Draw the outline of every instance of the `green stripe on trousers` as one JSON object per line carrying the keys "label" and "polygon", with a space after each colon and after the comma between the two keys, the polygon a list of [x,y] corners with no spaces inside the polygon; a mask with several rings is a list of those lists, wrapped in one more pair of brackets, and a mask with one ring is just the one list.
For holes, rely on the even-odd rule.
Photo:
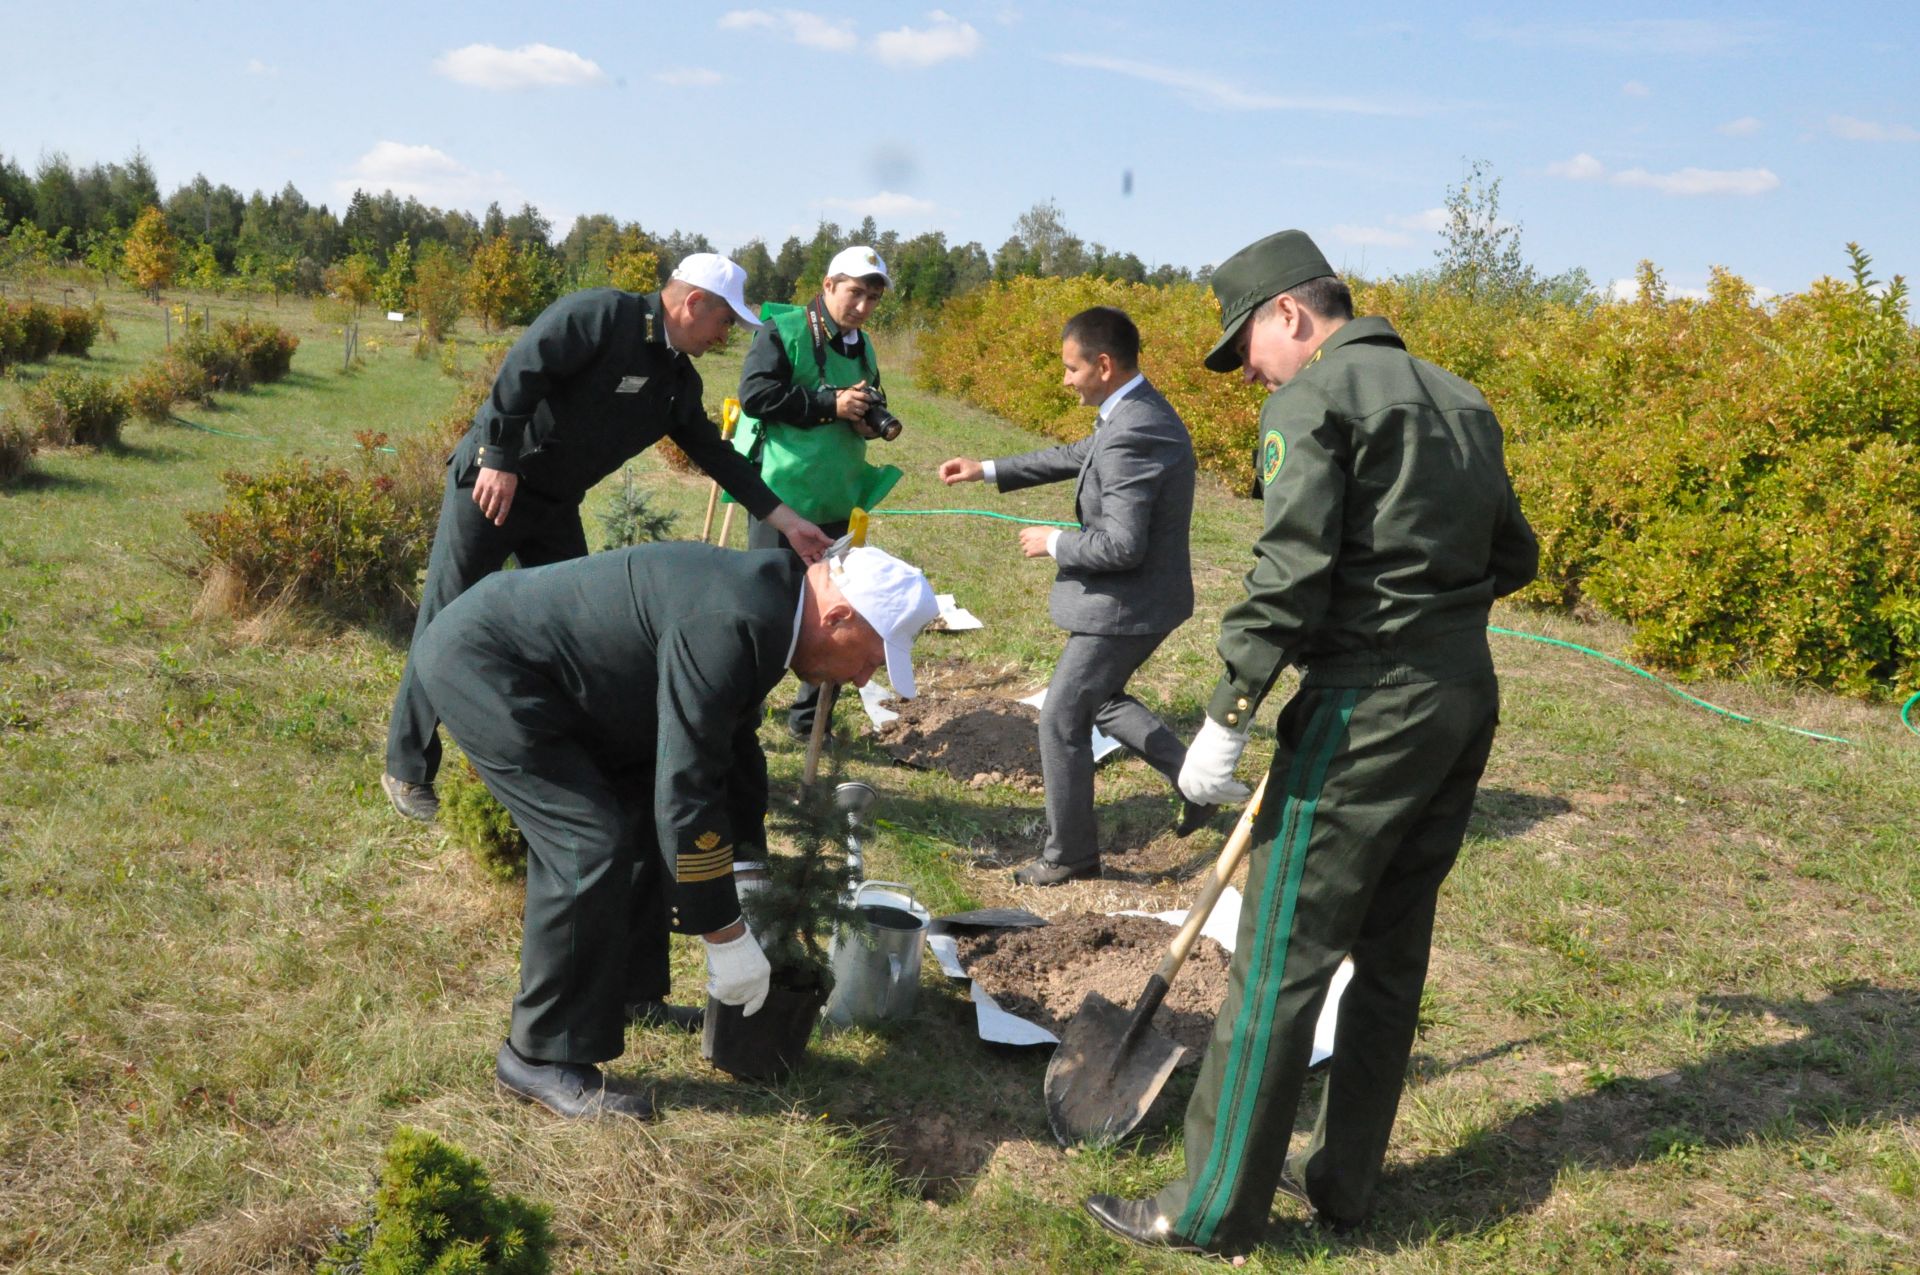
{"label": "green stripe on trousers", "polygon": [[[1318,705],[1289,768],[1283,813],[1267,859],[1267,871],[1258,896],[1262,908],[1238,1017],[1246,1029],[1235,1034],[1221,1088],[1226,1099],[1217,1110],[1208,1158],[1173,1229],[1196,1244],[1209,1245],[1226,1212],[1243,1167],[1252,1114],[1267,1067],[1273,1026],[1314,816],[1329,765],[1344,737],[1359,691],[1347,688]],[[1281,890],[1278,912],[1266,904]]]}

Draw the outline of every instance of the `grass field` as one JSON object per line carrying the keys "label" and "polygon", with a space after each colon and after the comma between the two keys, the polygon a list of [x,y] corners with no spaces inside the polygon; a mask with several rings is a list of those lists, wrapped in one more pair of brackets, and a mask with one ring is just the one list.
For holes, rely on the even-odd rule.
{"label": "grass field", "polygon": [[[970,1005],[929,968],[913,1022],[817,1041],[812,1063],[778,1089],[738,1084],[704,1066],[694,1040],[635,1030],[615,1071],[653,1079],[666,1116],[650,1126],[575,1127],[495,1097],[489,1073],[517,977],[518,890],[491,883],[434,831],[394,818],[377,788],[387,711],[405,635],[305,620],[197,619],[184,512],[216,505],[219,472],[287,455],[349,456],[355,430],[418,430],[453,398],[455,384],[393,337],[344,374],[338,335],[292,303],[255,307],[303,336],[291,378],[163,427],[129,424],[121,451],[42,455],[28,484],[0,492],[0,1268],[33,1271],[301,1271],[334,1227],[361,1215],[381,1151],[396,1124],[427,1127],[482,1157],[502,1186],[553,1205],[563,1270],[1173,1270],[1191,1264],[1112,1243],[1077,1207],[1088,1191],[1147,1192],[1177,1167],[1182,1076],[1137,1141],[1116,1152],[1063,1155],[1045,1132],[1039,1054],[994,1052],[972,1040]],[[1701,713],[1626,673],[1560,649],[1499,637],[1505,718],[1464,856],[1443,894],[1428,1007],[1375,1219],[1349,1241],[1308,1230],[1285,1199],[1251,1270],[1877,1271],[1920,1269],[1919,743],[1888,708],[1758,683],[1691,687],[1719,705],[1854,740],[1834,746]],[[1166,785],[1137,759],[1108,764],[1099,783],[1109,876],[1051,892],[1016,890],[1005,869],[1039,850],[1040,799],[898,768],[854,738],[836,764],[882,793],[869,875],[912,881],[934,909],[1011,901],[1046,913],[1181,904],[1225,828],[1173,841]],[[875,540],[928,568],[987,628],[921,642],[930,682],[1041,686],[1060,644],[1044,610],[1049,571],[1017,557],[1012,524],[964,516],[879,517]],[[1217,671],[1211,643],[1257,527],[1257,507],[1204,482],[1193,529],[1200,608],[1135,682],[1145,699],[1190,733]],[[982,487],[943,490],[930,474],[940,458],[1023,450],[1036,440],[976,410],[914,392],[893,361],[889,389],[908,431],[884,452],[910,473],[890,504],[1071,517],[1066,485],[1003,498]],[[83,366],[125,373],[162,342],[158,313],[123,292],[109,296],[117,336]],[[1503,609],[1498,624],[1619,652],[1624,633],[1607,625]],[[696,534],[706,486],[645,457],[641,481]],[[763,733],[778,792],[792,790],[801,750],[772,722]],[[703,965],[693,943],[677,950],[676,999],[697,1000]],[[714,407],[738,372],[739,348],[701,363]]]}

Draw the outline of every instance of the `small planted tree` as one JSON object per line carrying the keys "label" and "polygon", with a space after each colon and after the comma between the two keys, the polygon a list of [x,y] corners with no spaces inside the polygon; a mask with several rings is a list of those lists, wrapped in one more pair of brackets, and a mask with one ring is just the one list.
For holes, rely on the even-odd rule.
{"label": "small planted tree", "polygon": [[161,210],[150,205],[141,212],[126,240],[123,253],[126,275],[133,284],[147,292],[151,300],[158,301],[160,289],[171,285],[179,263],[179,248]]}
{"label": "small planted tree", "polygon": [[656,508],[652,505],[653,494],[636,485],[631,467],[623,467],[620,487],[611,494],[599,518],[606,535],[605,548],[613,549],[669,539],[677,520],[676,515]]}

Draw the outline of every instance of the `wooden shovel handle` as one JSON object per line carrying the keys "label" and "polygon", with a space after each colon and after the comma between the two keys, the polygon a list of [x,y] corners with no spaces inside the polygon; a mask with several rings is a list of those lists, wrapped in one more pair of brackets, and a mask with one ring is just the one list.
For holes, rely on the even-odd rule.
{"label": "wooden shovel handle", "polygon": [[1253,823],[1260,809],[1267,787],[1267,776],[1263,775],[1245,807],[1227,843],[1158,970],[1158,978],[1170,983],[1185,961],[1223,890],[1237,870],[1251,842]]}

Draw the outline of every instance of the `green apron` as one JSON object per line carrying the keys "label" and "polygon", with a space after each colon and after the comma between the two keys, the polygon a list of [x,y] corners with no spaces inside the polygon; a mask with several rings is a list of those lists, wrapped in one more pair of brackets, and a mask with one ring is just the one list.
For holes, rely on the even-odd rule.
{"label": "green apron", "polygon": [[[865,461],[867,442],[842,420],[805,428],[742,415],[733,439],[733,447],[758,465],[763,480],[786,505],[815,523],[844,522],[854,508],[871,509],[883,499],[903,475],[896,466],[873,466]],[[831,342],[814,343],[805,307],[767,301],[761,308],[761,319],[772,324],[784,344],[797,382],[812,368],[820,387],[844,388],[861,382],[878,385],[878,366],[840,355]],[[871,340],[863,340],[862,348],[871,360]]]}

